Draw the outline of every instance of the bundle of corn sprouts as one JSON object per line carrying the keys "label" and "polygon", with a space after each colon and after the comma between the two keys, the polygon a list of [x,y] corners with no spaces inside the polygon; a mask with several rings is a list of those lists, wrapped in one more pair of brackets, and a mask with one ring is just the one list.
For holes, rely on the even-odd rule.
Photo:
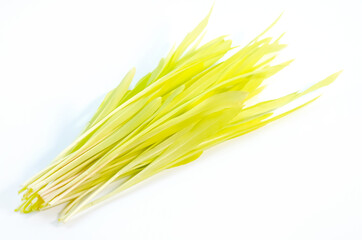
{"label": "bundle of corn sprouts", "polygon": [[172,50],[166,57],[161,59],[157,67],[138,81],[134,88],[130,90],[130,85],[135,73],[135,69],[130,70],[116,88],[109,92],[81,135],[57,157],[50,165],[26,182],[20,191],[24,191],[22,203],[17,210],[24,213],[51,208],[60,204],[67,203],[60,214],[59,220],[65,222],[78,213],[117,195],[126,189],[166,169],[176,167],[194,161],[207,149],[222,142],[250,132],[286,115],[315,100],[314,99],[281,114],[274,114],[275,110],[302,96],[329,84],[337,77],[339,73],[334,74],[303,91],[298,91],[279,98],[247,106],[248,101],[263,90],[263,81],[287,66],[291,61],[273,65],[275,54],[286,46],[277,40],[261,37],[275,22],[264,32],[244,47],[225,60],[220,60],[231,48],[231,41],[221,36],[199,47],[202,36],[210,14],[193,30],[189,33],[176,49]]}

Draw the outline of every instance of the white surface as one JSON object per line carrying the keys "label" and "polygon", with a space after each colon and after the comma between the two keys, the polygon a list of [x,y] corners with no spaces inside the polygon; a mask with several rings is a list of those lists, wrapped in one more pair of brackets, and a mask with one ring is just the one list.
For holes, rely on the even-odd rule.
{"label": "white surface", "polygon": [[276,1],[241,1],[217,0],[208,29],[207,39],[224,34],[230,34],[236,45],[244,44],[268,25],[284,10],[284,16],[276,27],[276,32],[288,32],[283,41],[289,44],[284,56],[296,57],[296,61],[277,76],[273,91],[297,90],[343,68],[343,73],[318,101],[290,116],[252,133],[214,148],[189,165],[165,172],[125,193],[118,199],[77,218],[64,225],[55,223],[57,209],[25,216],[12,211],[19,202],[17,191],[20,184],[43,167],[75,138],[106,92],[116,85],[129,68],[136,66],[138,77],[152,69],[160,58],[204,17],[213,1],[106,1],[72,0],[66,1],[0,0],[0,142],[1,146],[0,169],[0,219],[1,239],[91,239],[164,240],[199,239],[294,239],[344,239],[353,240],[362,239],[362,210],[361,103],[362,7],[362,2],[349,0],[333,1]]}

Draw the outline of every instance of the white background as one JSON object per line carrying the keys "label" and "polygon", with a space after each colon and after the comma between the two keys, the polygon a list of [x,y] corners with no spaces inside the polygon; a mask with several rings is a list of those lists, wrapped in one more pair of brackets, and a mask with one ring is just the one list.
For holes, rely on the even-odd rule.
{"label": "white background", "polygon": [[229,33],[235,45],[244,45],[268,25],[284,10],[284,16],[274,29],[276,33],[287,32],[283,41],[289,45],[280,58],[295,57],[296,61],[277,76],[269,91],[278,96],[282,93],[300,89],[341,69],[345,70],[335,83],[325,90],[323,96],[313,104],[287,117],[245,136],[217,146],[189,165],[168,171],[128,191],[117,199],[64,225],[56,222],[58,208],[25,216],[12,211],[20,201],[17,191],[21,183],[44,167],[76,137],[107,91],[117,85],[123,75],[134,65],[137,69],[137,78],[151,70],[162,56],[206,15],[213,1],[152,1],[148,0],[116,1],[98,1],[0,0],[0,225],[1,239],[121,239],[134,240],[259,239],[298,239],[344,239],[353,240],[362,239],[362,159],[361,155],[362,23],[362,1],[343,0],[335,1],[306,0],[302,1],[256,0],[217,0],[209,25],[206,39]]}

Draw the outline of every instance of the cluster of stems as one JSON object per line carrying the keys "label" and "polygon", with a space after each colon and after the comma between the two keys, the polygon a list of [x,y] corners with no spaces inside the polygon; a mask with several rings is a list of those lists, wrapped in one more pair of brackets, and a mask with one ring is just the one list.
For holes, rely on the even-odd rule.
{"label": "cluster of stems", "polygon": [[261,92],[265,86],[264,81],[288,65],[291,61],[272,65],[277,53],[286,46],[280,43],[280,39],[262,38],[263,33],[244,47],[225,59],[225,54],[232,50],[231,41],[222,36],[199,46],[209,17],[208,15],[180,44],[161,60],[156,68],[138,81],[134,88],[130,90],[130,85],[135,73],[134,68],[127,74],[118,86],[107,94],[104,100],[80,136],[69,146],[47,167],[25,183],[22,189],[23,201],[17,210],[24,213],[46,209],[62,204],[66,204],[60,214],[59,220],[65,222],[78,213],[115,196],[126,189],[166,169],[176,167],[190,162],[196,159],[207,149],[221,142],[246,134],[290,113],[314,100],[307,101],[302,105],[279,114],[274,114],[275,110],[284,106],[296,99],[332,82],[338,74],[333,75],[303,91],[298,91],[279,98],[254,104],[248,104],[250,100]]}

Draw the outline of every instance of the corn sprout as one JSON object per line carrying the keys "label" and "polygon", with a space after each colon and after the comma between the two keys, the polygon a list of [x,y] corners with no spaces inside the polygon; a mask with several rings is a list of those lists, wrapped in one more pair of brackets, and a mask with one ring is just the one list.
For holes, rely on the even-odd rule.
{"label": "corn sprout", "polygon": [[303,91],[297,91],[282,97],[250,105],[250,100],[261,92],[264,87],[263,82],[287,66],[291,61],[272,65],[275,55],[286,46],[277,39],[262,37],[275,23],[244,47],[226,59],[221,59],[233,48],[230,40],[226,40],[224,36],[218,37],[199,47],[210,13],[193,31],[188,34],[178,47],[171,51],[166,57],[161,59],[156,68],[138,81],[134,88],[130,90],[130,84],[135,74],[135,69],[130,70],[118,86],[108,93],[80,136],[70,145],[47,167],[25,183],[19,192],[24,192],[22,204],[16,210],[25,213],[47,209],[64,203],[66,204],[60,214],[59,220],[65,222],[80,212],[118,195],[123,191],[164,170],[186,164],[196,159],[207,149],[222,142],[242,135],[259,128],[292,112],[315,100],[315,98],[280,114],[276,114],[274,110],[284,107],[293,101],[334,81],[339,73],[334,74]]}

